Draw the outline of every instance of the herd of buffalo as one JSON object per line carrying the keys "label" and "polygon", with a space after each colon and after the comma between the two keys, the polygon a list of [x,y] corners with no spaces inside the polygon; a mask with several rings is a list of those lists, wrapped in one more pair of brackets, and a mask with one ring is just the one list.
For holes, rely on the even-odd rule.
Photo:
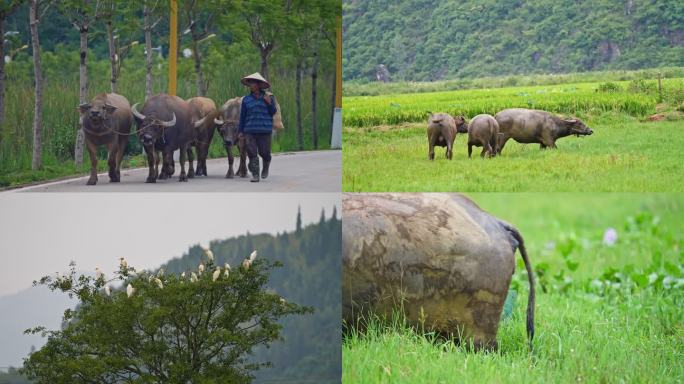
{"label": "herd of buffalo", "polygon": [[[219,132],[227,152],[229,168],[225,178],[247,177],[245,140],[238,134],[242,96],[227,100],[219,109],[211,99],[204,97],[194,97],[187,100],[168,94],[158,94],[147,99],[140,108],[137,104],[131,106],[126,97],[113,93],[103,93],[94,97],[91,102],[80,105],[79,109],[82,116],[85,139],[91,162],[91,172],[87,185],[94,185],[98,182],[96,150],[98,146],[106,146],[108,153],[109,177],[111,182],[120,182],[120,166],[129,135],[137,135],[145,151],[150,172],[145,182],[155,183],[157,179],[166,179],[174,174],[174,166],[173,151],[180,150],[180,170],[179,181],[184,181],[195,176],[207,175],[206,161],[210,144],[215,130]],[[240,163],[236,173],[233,170],[233,145],[239,148]],[[193,145],[197,151],[197,165],[193,169]],[[134,122],[137,127],[136,131],[130,132]],[[185,168],[186,159],[189,163],[187,174]],[[158,168],[162,160],[162,169]]]}
{"label": "herd of buffalo", "polygon": [[453,155],[453,144],[457,133],[468,133],[468,156],[472,157],[472,146],[482,147],[481,157],[487,156],[491,157],[500,154],[507,141],[512,138],[519,143],[539,143],[541,149],[550,148],[556,148],[555,140],[570,135],[590,135],[594,132],[577,118],[562,118],[546,111],[517,108],[503,109],[495,115],[481,114],[474,117],[467,124],[463,116],[453,117],[445,113],[429,113],[427,133],[429,146],[429,159],[434,160],[434,146],[446,147],[446,159],[451,159]]}

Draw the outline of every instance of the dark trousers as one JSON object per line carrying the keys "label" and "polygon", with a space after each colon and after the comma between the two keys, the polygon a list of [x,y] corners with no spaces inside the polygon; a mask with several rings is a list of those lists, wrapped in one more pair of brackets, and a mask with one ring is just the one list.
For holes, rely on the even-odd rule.
{"label": "dark trousers", "polygon": [[271,132],[266,134],[245,134],[247,156],[249,157],[249,168],[252,173],[259,173],[259,166],[258,155],[262,158],[265,163],[271,162]]}

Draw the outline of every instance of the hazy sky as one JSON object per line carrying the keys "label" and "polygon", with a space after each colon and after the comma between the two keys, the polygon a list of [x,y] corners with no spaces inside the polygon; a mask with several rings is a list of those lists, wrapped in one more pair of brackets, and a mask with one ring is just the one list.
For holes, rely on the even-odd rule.
{"label": "hazy sky", "polygon": [[297,208],[301,204],[303,224],[318,221],[322,207],[329,218],[333,205],[340,209],[340,193],[173,193],[145,194],[123,193],[100,194],[78,193],[69,194],[31,193],[6,193],[0,195],[0,296],[17,292],[30,286],[33,281],[44,275],[67,270],[70,260],[76,261],[78,271],[93,271],[98,265],[107,275],[117,269],[119,257],[125,257],[129,264],[137,268],[154,268],[174,257],[181,256],[191,245],[199,243],[208,244],[210,240],[226,238],[247,233],[271,233],[294,230]]}

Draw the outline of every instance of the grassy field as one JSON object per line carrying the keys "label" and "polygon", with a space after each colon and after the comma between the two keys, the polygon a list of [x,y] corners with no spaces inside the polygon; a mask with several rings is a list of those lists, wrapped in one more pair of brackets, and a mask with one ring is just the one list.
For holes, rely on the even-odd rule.
{"label": "grassy field", "polygon": [[[684,211],[684,194],[595,194],[565,193],[543,194],[499,194],[469,194],[483,208],[515,224],[525,237],[538,280],[536,331],[533,353],[528,350],[524,327],[524,313],[527,291],[524,273],[516,272],[512,287],[520,292],[511,317],[502,321],[498,337],[500,351],[492,353],[472,353],[451,343],[413,332],[399,321],[389,324],[375,322],[366,334],[347,337],[343,344],[343,383],[388,383],[521,383],[580,382],[603,383],[646,382],[681,382],[684,378],[684,311],[684,254],[681,247],[684,224],[679,219]],[[612,247],[602,242],[603,234],[609,228],[614,228],[619,236]]]}
{"label": "grassy field", "polygon": [[[664,80],[664,102],[659,104],[653,81],[640,81],[609,83],[585,83],[543,86],[392,95],[372,97],[349,97],[344,99],[344,116],[343,191],[654,191],[684,191],[684,166],[678,153],[684,141],[684,109],[680,105],[684,100],[684,78]],[[558,150],[540,151],[538,145],[521,145],[510,139],[500,157],[483,160],[478,157],[480,149],[474,148],[474,159],[467,159],[467,135],[458,135],[454,147],[454,160],[446,160],[442,149],[438,147],[435,162],[430,162],[427,155],[426,110],[470,117],[480,113],[494,113],[508,107],[536,108],[579,117],[594,130],[594,135],[584,138],[567,137],[557,140]],[[646,117],[661,113],[658,121],[649,121]]]}

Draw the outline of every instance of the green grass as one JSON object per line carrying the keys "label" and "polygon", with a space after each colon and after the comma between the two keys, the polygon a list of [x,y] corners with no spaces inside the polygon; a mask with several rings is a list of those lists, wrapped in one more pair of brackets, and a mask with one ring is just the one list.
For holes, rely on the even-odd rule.
{"label": "green grass", "polygon": [[466,78],[429,82],[407,82],[403,81],[386,83],[353,81],[344,81],[343,90],[345,96],[370,96],[405,93],[418,93],[447,91],[465,89],[490,88],[497,88],[519,86],[552,85],[574,83],[637,80],[642,79],[656,79],[659,72],[663,78],[684,77],[684,67],[665,67],[652,69],[630,70],[594,71],[588,72],[557,74],[545,74],[497,76],[471,79]]}
{"label": "green grass", "polygon": [[[579,382],[602,383],[645,382],[681,382],[684,378],[684,311],[684,253],[682,249],[684,194],[620,194],[542,193],[498,194],[469,194],[484,209],[515,224],[525,237],[540,286],[546,284],[546,293],[538,288],[536,312],[536,333],[533,353],[527,348],[524,324],[527,284],[519,267],[512,286],[520,291],[513,315],[501,323],[498,336],[500,351],[491,353],[473,353],[450,342],[414,332],[399,321],[388,323],[372,322],[368,333],[350,335],[343,341],[343,383],[489,383],[556,383]],[[600,239],[608,227],[617,229],[618,239],[614,246],[604,245]],[[678,278],[681,285],[665,287],[667,278]],[[654,277],[653,282],[638,282],[643,273]]]}
{"label": "green grass", "polygon": [[398,126],[362,128],[344,128],[343,173],[343,191],[485,191],[489,192],[544,191],[684,191],[684,164],[681,160],[681,148],[684,143],[684,120],[645,122],[625,114],[608,112],[598,115],[587,115],[583,121],[594,130],[594,135],[584,138],[568,137],[557,140],[558,149],[541,151],[538,145],[521,145],[510,139],[500,157],[482,160],[479,156],[481,148],[473,148],[473,159],[467,158],[467,135],[458,135],[454,144],[454,157],[450,162],[445,158],[444,149],[437,147],[435,161],[428,161],[428,147],[424,124],[405,124]]}

